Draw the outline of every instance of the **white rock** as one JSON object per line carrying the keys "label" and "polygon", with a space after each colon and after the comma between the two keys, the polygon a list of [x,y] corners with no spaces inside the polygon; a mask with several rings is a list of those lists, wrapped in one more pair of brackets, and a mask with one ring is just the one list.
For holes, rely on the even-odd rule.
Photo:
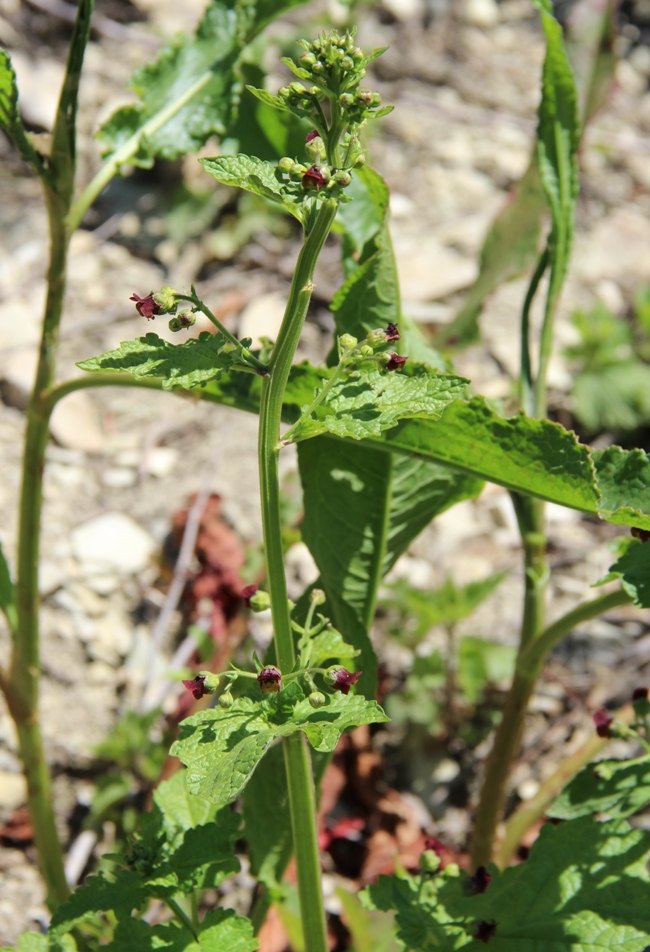
{"label": "white rock", "polygon": [[275,341],[281,324],[286,306],[286,298],[278,292],[270,292],[257,297],[246,306],[239,317],[239,337],[244,338],[248,337],[252,338],[253,346],[259,346],[261,337],[268,337]]}
{"label": "white rock", "polygon": [[499,10],[495,0],[465,0],[463,12],[465,21],[470,24],[477,27],[487,29],[491,28],[497,25],[499,21]]}
{"label": "white rock", "polygon": [[60,563],[45,561],[41,561],[39,565],[39,591],[42,596],[50,595],[64,584],[66,580],[66,573],[63,567]]}
{"label": "white rock", "polygon": [[22,774],[5,771],[0,771],[0,807],[8,811],[12,811],[23,804],[27,802],[27,792],[25,779]]}
{"label": "white rock", "polygon": [[36,347],[29,347],[11,353],[2,363],[0,367],[0,374],[2,397],[5,403],[20,409],[25,409],[27,405],[33,386],[37,364],[38,354]]}
{"label": "white rock", "polygon": [[102,484],[106,487],[115,489],[131,487],[137,483],[137,474],[133,469],[124,467],[112,467],[102,472],[101,479]]}
{"label": "white rock", "polygon": [[382,4],[397,20],[404,21],[422,16],[425,11],[425,5],[423,0],[383,0]]}
{"label": "white rock", "polygon": [[103,442],[103,433],[98,410],[86,392],[76,391],[61,400],[56,406],[50,420],[50,430],[57,442],[68,448],[89,453],[96,453],[101,449]]}
{"label": "white rock", "polygon": [[615,208],[611,213],[602,219],[588,237],[577,244],[574,269],[585,282],[592,285],[607,279],[624,286],[628,285],[632,288],[650,280],[650,256],[647,252],[650,242],[650,221],[645,213],[631,208]]}
{"label": "white rock", "polygon": [[430,301],[445,297],[471,284],[477,273],[476,263],[442,244],[432,235],[403,235],[396,238],[395,249],[400,284],[406,301]]}
{"label": "white rock", "polygon": [[290,547],[286,555],[286,562],[290,592],[290,597],[295,597],[307,587],[315,582],[319,575],[318,569],[308,548],[305,543],[299,542]]}
{"label": "white rock", "polygon": [[29,122],[41,126],[48,131],[52,129],[65,68],[61,62],[43,57],[35,59],[20,51],[12,51],[12,61],[17,77],[20,94],[20,108],[22,113]]}
{"label": "white rock", "polygon": [[125,514],[117,512],[108,512],[77,527],[72,531],[71,538],[73,553],[85,574],[106,574],[117,573],[123,575],[135,574],[146,568],[157,545],[150,535],[131,518]]}
{"label": "white rock", "polygon": [[529,778],[522,782],[517,789],[517,792],[520,798],[524,801],[532,799],[538,792],[540,788],[538,781],[533,778]]}
{"label": "white rock", "polygon": [[170,474],[178,463],[179,453],[175,447],[166,447],[162,446],[153,448],[143,456],[143,469],[149,474],[158,478],[162,478]]}

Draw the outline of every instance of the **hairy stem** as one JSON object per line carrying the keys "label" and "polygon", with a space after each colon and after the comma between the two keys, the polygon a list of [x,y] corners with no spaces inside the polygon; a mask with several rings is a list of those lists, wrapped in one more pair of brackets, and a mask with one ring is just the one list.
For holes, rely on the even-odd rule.
{"label": "hairy stem", "polygon": [[[260,413],[259,438],[259,459],[263,528],[277,661],[281,670],[289,674],[295,662],[294,643],[287,594],[282,542],[278,464],[280,428],[283,398],[293,358],[299,339],[313,288],[312,281],[316,261],[336,215],[337,202],[327,201],[322,205],[313,228],[306,239],[298,260],[283,321],[269,366],[270,375],[263,380]],[[316,828],[315,796],[309,754],[300,736],[285,738],[284,747],[303,930],[308,940],[310,952],[327,952],[328,947],[320,879],[320,866]]]}

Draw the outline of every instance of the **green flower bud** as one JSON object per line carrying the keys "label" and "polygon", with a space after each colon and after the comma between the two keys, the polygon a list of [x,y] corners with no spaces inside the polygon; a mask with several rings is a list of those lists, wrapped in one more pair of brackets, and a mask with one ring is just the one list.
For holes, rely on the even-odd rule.
{"label": "green flower bud", "polygon": [[326,148],[321,136],[315,136],[306,143],[305,148],[308,155],[314,162],[323,161],[326,157]]}
{"label": "green flower bud", "polygon": [[356,47],[352,50],[351,55],[355,65],[359,65],[364,59],[364,54],[361,48]]}
{"label": "green flower bud", "polygon": [[374,346],[384,344],[387,339],[387,335],[385,329],[374,329],[368,332],[366,339],[369,345]]}
{"label": "green flower bud", "polygon": [[315,64],[316,58],[313,53],[309,52],[305,52],[299,57],[299,61],[301,65],[305,68],[309,69]]}
{"label": "green flower bud", "polygon": [[320,589],[313,589],[311,593],[310,598],[311,602],[316,606],[322,606],[326,601],[326,596],[324,591]]}
{"label": "green flower bud", "polygon": [[290,92],[296,94],[294,95],[302,96],[305,92],[304,86],[298,81],[294,81],[289,84],[289,88]]}
{"label": "green flower bud", "polygon": [[339,97],[339,101],[342,107],[347,109],[353,107],[355,100],[354,96],[348,93],[344,93]]}
{"label": "green flower bud", "polygon": [[176,293],[173,288],[166,286],[159,291],[153,294],[153,300],[160,309],[159,313],[175,313],[178,303],[178,302],[175,298]]}
{"label": "green flower bud", "polygon": [[278,96],[283,99],[289,98],[290,94],[290,88],[286,86],[281,88],[278,92]]}
{"label": "green flower bud", "polygon": [[351,174],[345,170],[338,170],[334,177],[337,184],[343,187],[345,187],[349,185],[351,181]]}
{"label": "green flower bud", "polygon": [[358,342],[357,338],[352,335],[348,334],[343,334],[339,339],[339,343],[342,350],[348,351],[353,349],[357,346]]}
{"label": "green flower bud", "polygon": [[363,167],[366,163],[366,158],[364,154],[360,154],[356,159],[354,163],[354,168],[359,168]]}
{"label": "green flower bud", "polygon": [[319,708],[323,706],[326,702],[326,698],[323,693],[318,691],[313,691],[308,697],[309,704],[314,708]]}
{"label": "green flower bud", "polygon": [[278,163],[278,167],[281,171],[286,172],[290,172],[295,163],[294,159],[290,157],[282,157]]}
{"label": "green flower bud", "polygon": [[361,346],[360,350],[360,354],[365,357],[369,357],[373,355],[374,351],[372,346],[366,344],[366,345]]}
{"label": "green flower bud", "polygon": [[370,106],[373,102],[373,94],[370,90],[364,89],[357,90],[356,97],[355,97],[357,102],[365,106]]}
{"label": "green flower bud", "polygon": [[316,60],[311,67],[312,71],[315,75],[321,75],[324,71],[325,68],[323,63],[319,60]]}
{"label": "green flower bud", "polygon": [[434,850],[425,850],[421,855],[419,861],[419,867],[422,872],[427,873],[434,873],[439,869],[441,861],[439,856],[435,852]]}
{"label": "green flower bud", "polygon": [[296,181],[302,180],[303,175],[306,170],[305,170],[304,166],[298,163],[294,163],[289,171],[290,177]]}
{"label": "green flower bud", "polygon": [[354,67],[354,62],[349,56],[345,55],[341,61],[341,67],[347,71],[351,71]]}
{"label": "green flower bud", "polygon": [[232,693],[228,690],[221,695],[218,700],[218,704],[223,708],[226,709],[231,707],[233,703],[234,699]]}
{"label": "green flower bud", "polygon": [[318,86],[313,86],[309,88],[308,92],[310,96],[314,97],[318,97],[321,95],[321,91]]}
{"label": "green flower bud", "polygon": [[266,591],[258,590],[248,599],[248,603],[252,611],[256,613],[263,612],[271,608],[271,602],[269,594]]}
{"label": "green flower bud", "polygon": [[176,317],[171,318],[168,324],[169,328],[172,332],[177,332],[183,329],[186,329],[194,325],[196,321],[196,315],[188,311],[179,313]]}

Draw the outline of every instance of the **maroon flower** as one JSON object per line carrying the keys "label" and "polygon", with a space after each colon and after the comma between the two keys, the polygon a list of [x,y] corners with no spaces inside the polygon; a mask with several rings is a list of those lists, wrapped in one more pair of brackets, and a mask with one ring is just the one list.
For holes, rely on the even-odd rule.
{"label": "maroon flower", "polygon": [[348,696],[351,686],[355,685],[362,673],[361,671],[351,673],[345,668],[336,666],[329,669],[326,676],[328,682],[333,688]]}
{"label": "maroon flower", "polygon": [[634,689],[632,696],[632,701],[643,700],[648,700],[648,689],[643,687]]}
{"label": "maroon flower", "polygon": [[153,318],[162,312],[162,308],[155,302],[152,291],[145,298],[141,298],[135,293],[131,296],[129,300],[134,301],[137,310],[139,314],[148,320]]}
{"label": "maroon flower", "polygon": [[320,136],[320,134],[317,130],[313,130],[306,134],[306,143],[312,142],[311,141],[316,138]]}
{"label": "maroon flower", "polygon": [[386,341],[389,342],[400,340],[400,335],[398,327],[396,323],[389,322],[386,328]]}
{"label": "maroon flower", "polygon": [[205,676],[197,675],[193,680],[183,680],[182,683],[189,691],[191,691],[195,699],[199,700],[205,695],[212,693],[212,692],[206,689],[205,683],[206,679]]}
{"label": "maroon flower", "polygon": [[603,738],[607,738],[611,737],[610,727],[613,722],[613,718],[607,711],[600,709],[593,714],[593,720],[596,726],[597,735]]}
{"label": "maroon flower", "polygon": [[489,941],[496,932],[497,928],[497,924],[495,922],[491,921],[478,920],[475,924],[475,930],[474,934],[477,939],[486,943]]}
{"label": "maroon flower", "polygon": [[321,168],[313,164],[308,170],[303,173],[302,184],[304,189],[313,188],[319,190],[326,185],[327,180]]}
{"label": "maroon flower", "polygon": [[262,694],[277,693],[281,690],[281,682],[282,676],[280,671],[277,667],[270,665],[262,669],[258,674],[257,678]]}
{"label": "maroon flower", "polygon": [[441,859],[443,855],[447,850],[447,847],[439,840],[433,837],[426,837],[425,842],[425,850],[432,851]]}
{"label": "maroon flower", "polygon": [[240,596],[244,601],[249,608],[250,606],[250,600],[255,594],[258,590],[258,586],[253,584],[246,586],[241,590]]}
{"label": "maroon flower", "polygon": [[408,359],[408,356],[401,356],[395,353],[389,355],[390,360],[386,363],[385,368],[388,371],[395,371],[400,367],[405,364]]}
{"label": "maroon flower", "polygon": [[485,866],[479,866],[476,870],[473,876],[469,877],[466,883],[466,889],[470,892],[477,894],[485,893],[491,881],[491,875],[487,870]]}

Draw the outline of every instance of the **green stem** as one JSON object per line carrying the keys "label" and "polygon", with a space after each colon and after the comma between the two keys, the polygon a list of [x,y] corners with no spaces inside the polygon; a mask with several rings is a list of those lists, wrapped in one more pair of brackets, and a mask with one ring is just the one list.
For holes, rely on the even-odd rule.
{"label": "green stem", "polygon": [[488,759],[475,821],[471,855],[473,868],[486,864],[491,860],[494,841],[498,822],[503,807],[510,768],[520,744],[529,700],[533,692],[540,672],[551,649],[578,624],[600,615],[614,607],[630,602],[631,598],[624,591],[620,590],[578,606],[542,631],[532,640],[521,647],[514,677]]}
{"label": "green stem", "polygon": [[530,352],[530,310],[541,279],[549,263],[549,253],[547,247],[540,257],[527,291],[522,310],[521,327],[521,362],[520,385],[520,404],[522,408],[529,416],[533,416],[535,412],[535,388],[532,370]]}
{"label": "green stem", "polygon": [[144,138],[154,135],[200,92],[205,88],[215,74],[212,70],[208,70],[176,99],[153,116],[119,148],[101,168],[74,203],[68,217],[68,228],[71,233],[79,226],[86,212],[104,189],[118,172],[121,166],[129,162],[137,153]]}
{"label": "green stem", "polygon": [[521,535],[524,552],[524,605],[520,636],[520,647],[534,639],[544,626],[545,597],[549,576],[549,569],[546,557],[546,541],[544,520],[545,510],[544,500],[512,493],[511,497]]}
{"label": "green stem", "polygon": [[181,295],[177,295],[179,300],[188,300],[210,320],[213,324],[226,339],[237,347],[241,348],[241,352],[251,366],[262,375],[266,375],[268,371],[267,365],[262,362],[257,358],[246,348],[242,347],[240,342],[219,320],[203,301],[197,296],[193,285],[191,297],[187,298]]}
{"label": "green stem", "polygon": [[198,941],[198,936],[192,922],[179,903],[175,899],[169,898],[165,900],[170,909],[179,921],[193,936],[196,941]]}
{"label": "green stem", "polygon": [[[306,239],[298,260],[283,321],[269,366],[269,376],[263,379],[260,412],[259,437],[259,459],[263,528],[277,661],[281,670],[291,672],[295,661],[294,644],[285,578],[280,511],[280,491],[278,470],[279,440],[283,398],[294,354],[297,347],[313,288],[312,281],[316,261],[336,216],[337,202],[324,201],[312,230]],[[320,866],[315,819],[315,796],[309,755],[301,735],[285,738],[284,747],[303,930],[308,940],[310,952],[327,952],[328,947],[320,879]]]}

